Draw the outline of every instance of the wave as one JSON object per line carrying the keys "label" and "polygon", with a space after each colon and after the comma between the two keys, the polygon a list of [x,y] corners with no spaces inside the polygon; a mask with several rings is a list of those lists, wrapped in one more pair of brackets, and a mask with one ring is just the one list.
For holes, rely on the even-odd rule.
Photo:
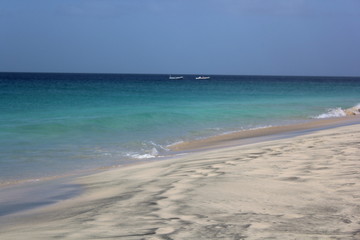
{"label": "wave", "polygon": [[320,119],[327,118],[342,117],[356,115],[360,115],[360,103],[350,108],[344,109],[340,108],[340,107],[328,109],[326,113],[321,114],[313,118]]}
{"label": "wave", "polygon": [[136,159],[148,159],[157,157],[157,155],[147,154],[127,154],[128,157]]}
{"label": "wave", "polygon": [[329,118],[338,117],[342,117],[346,116],[346,114],[344,110],[340,108],[334,108],[330,109],[327,109],[329,110],[325,113],[319,115],[314,118],[318,119]]}
{"label": "wave", "polygon": [[141,149],[141,153],[137,152],[127,153],[126,156],[127,157],[135,159],[148,159],[153,158],[160,157],[165,153],[169,151],[169,149],[168,148],[156,143],[152,141],[147,141],[149,142],[143,142],[142,146],[152,147],[149,149],[150,148],[145,149]]}
{"label": "wave", "polygon": [[159,152],[155,147],[153,148],[147,153],[142,154],[136,153],[131,153],[133,154],[129,153],[125,155],[127,155],[127,157],[138,159],[145,159],[154,158],[158,156],[159,154]]}

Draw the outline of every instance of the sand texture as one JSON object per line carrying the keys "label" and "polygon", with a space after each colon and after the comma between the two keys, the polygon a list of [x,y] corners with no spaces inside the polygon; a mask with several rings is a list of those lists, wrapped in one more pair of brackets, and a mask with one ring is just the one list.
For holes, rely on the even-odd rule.
{"label": "sand texture", "polygon": [[84,194],[48,207],[31,211],[20,215],[8,216],[0,222],[0,239],[164,239],[333,239],[360,239],[360,124],[311,133],[292,138],[194,153],[178,158],[111,170],[84,177],[78,180],[87,188]]}

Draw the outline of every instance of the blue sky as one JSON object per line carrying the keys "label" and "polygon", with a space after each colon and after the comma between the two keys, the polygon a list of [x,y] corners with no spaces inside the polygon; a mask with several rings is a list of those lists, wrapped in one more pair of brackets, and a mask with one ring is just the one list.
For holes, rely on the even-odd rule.
{"label": "blue sky", "polygon": [[360,0],[354,0],[0,0],[0,71],[35,72],[89,72],[112,73],[234,74],[257,75],[315,75],[338,76],[360,76]]}

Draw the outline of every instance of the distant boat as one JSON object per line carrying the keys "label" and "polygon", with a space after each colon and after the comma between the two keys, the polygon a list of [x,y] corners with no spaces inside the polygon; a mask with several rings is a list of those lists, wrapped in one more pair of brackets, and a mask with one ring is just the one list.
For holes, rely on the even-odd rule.
{"label": "distant boat", "polygon": [[200,76],[196,77],[197,80],[201,80],[210,79],[210,77],[208,76]]}
{"label": "distant boat", "polygon": [[170,74],[169,79],[174,80],[184,79],[183,78],[183,76],[171,76]]}

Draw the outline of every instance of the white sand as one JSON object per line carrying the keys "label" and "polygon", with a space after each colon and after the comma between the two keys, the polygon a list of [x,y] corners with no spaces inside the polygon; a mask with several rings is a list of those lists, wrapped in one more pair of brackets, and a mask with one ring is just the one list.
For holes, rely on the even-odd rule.
{"label": "white sand", "polygon": [[20,215],[8,216],[0,227],[0,239],[156,239],[360,239],[360,124],[316,132],[293,138],[194,153],[180,158],[121,168],[83,177],[78,181],[86,185],[86,192],[78,197]]}

